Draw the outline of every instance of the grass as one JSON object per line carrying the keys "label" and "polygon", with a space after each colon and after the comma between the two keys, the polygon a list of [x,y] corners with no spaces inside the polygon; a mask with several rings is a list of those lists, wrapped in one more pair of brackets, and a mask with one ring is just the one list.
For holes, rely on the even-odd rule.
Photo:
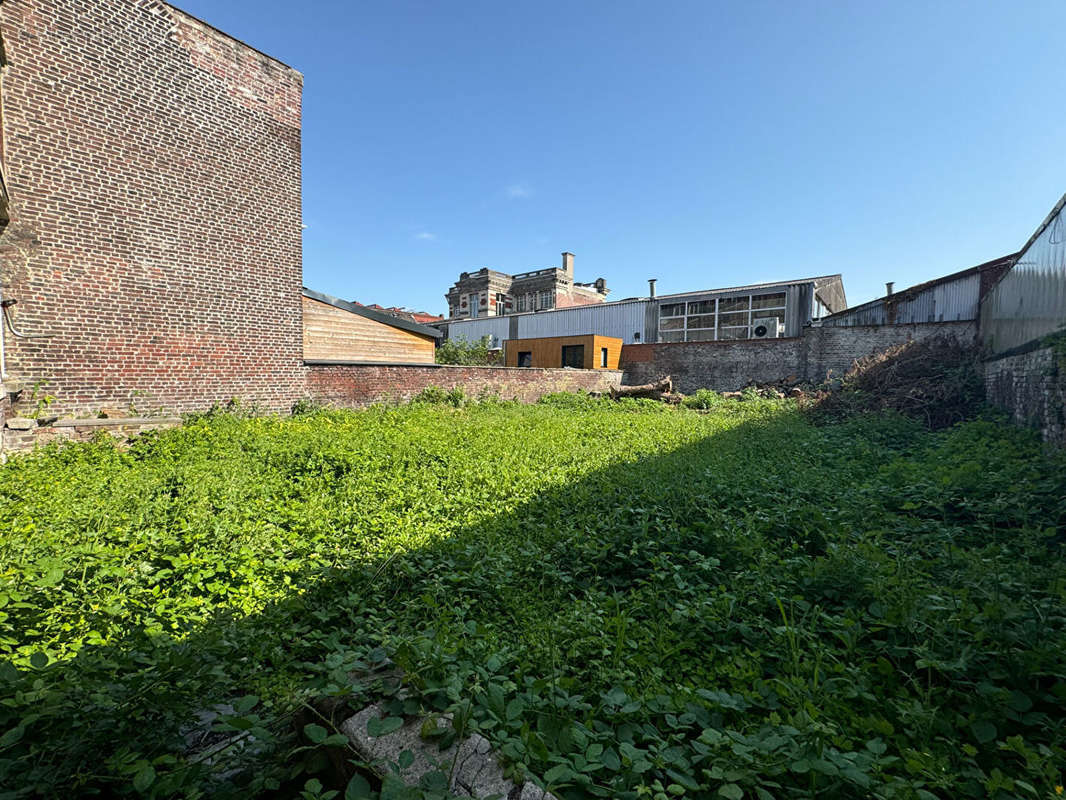
{"label": "grass", "polygon": [[[533,407],[493,403],[314,413],[287,419],[213,415],[142,439],[123,452],[104,442],[46,450],[0,469],[0,792],[76,795],[237,796],[326,796],[348,754],[320,745],[346,710],[379,700],[394,718],[422,710],[447,710],[494,741],[514,771],[545,780],[563,797],[842,797],[921,798],[1054,796],[1066,758],[1066,566],[1063,559],[1066,462],[1043,455],[1034,437],[986,419],[934,434],[900,417],[871,415],[816,428],[784,401],[721,402],[704,412],[563,397]],[[229,784],[217,782],[220,765],[190,764],[182,731],[197,710],[222,702],[235,706],[220,727],[250,731],[263,746],[227,754],[222,764],[255,763]],[[405,670],[406,700],[380,674],[389,662]],[[440,797],[430,785],[406,796]],[[405,796],[386,781],[381,796]]]}

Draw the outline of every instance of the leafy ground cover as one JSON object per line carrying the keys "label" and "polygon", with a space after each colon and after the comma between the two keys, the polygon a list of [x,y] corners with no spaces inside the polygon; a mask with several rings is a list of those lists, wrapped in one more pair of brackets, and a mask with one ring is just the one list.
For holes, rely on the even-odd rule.
{"label": "leafy ground cover", "polygon": [[[569,798],[1054,797],[1066,758],[1066,498],[1066,461],[1043,456],[1034,437],[988,419],[934,433],[898,416],[868,415],[817,427],[785,401],[714,402],[707,412],[564,397],[528,407],[494,403],[311,413],[287,419],[210,415],[118,450],[104,442],[47,450],[0,467],[0,791],[7,795],[326,796],[348,757],[331,727],[349,709],[380,700],[390,711],[381,729],[418,710],[452,711],[460,725],[488,736],[511,763]],[[219,727],[250,731],[261,746],[224,752],[211,764],[188,762],[184,731],[196,711],[216,703],[234,706]],[[440,797],[432,785],[408,790],[355,777],[348,796]],[[409,694],[401,698],[379,667],[401,667]],[[213,783],[221,768],[253,763],[226,784]]]}

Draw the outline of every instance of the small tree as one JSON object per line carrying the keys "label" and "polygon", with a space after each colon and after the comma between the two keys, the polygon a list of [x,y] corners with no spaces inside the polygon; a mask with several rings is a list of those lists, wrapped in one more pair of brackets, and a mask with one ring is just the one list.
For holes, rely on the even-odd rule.
{"label": "small tree", "polygon": [[485,336],[474,342],[463,339],[450,339],[442,343],[436,350],[436,363],[455,365],[495,365],[500,363],[500,351],[490,349],[491,337]]}

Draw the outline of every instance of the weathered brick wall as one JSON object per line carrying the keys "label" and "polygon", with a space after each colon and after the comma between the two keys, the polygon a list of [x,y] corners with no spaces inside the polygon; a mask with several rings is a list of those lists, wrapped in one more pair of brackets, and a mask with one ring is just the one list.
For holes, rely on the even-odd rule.
{"label": "weathered brick wall", "polygon": [[376,402],[407,401],[429,386],[446,389],[461,388],[468,397],[497,396],[504,400],[516,399],[522,402],[534,402],[544,395],[552,392],[595,391],[605,392],[620,384],[620,371],[490,367],[436,366],[319,365],[307,367],[307,396],[316,401],[344,407],[360,407]]}
{"label": "weathered brick wall", "polygon": [[722,342],[663,343],[623,346],[621,363],[625,384],[644,384],[670,374],[678,391],[689,394],[700,388],[728,391],[739,390],[752,381],[762,384],[788,379],[818,382],[843,375],[856,359],[910,340],[919,340],[934,336],[949,336],[969,342],[974,342],[975,330],[973,322],[954,322],[883,326],[805,328],[801,337],[792,338]]}
{"label": "weathered brick wall", "polygon": [[976,340],[976,324],[972,320],[963,322],[923,323],[895,325],[843,327],[822,327],[805,329],[803,337],[805,348],[801,356],[800,370],[808,381],[820,382],[829,377],[840,377],[850,368],[855,360],[912,340],[918,341],[939,336],[950,337],[972,345]]}
{"label": "weathered brick wall", "polygon": [[769,383],[794,375],[803,377],[798,373],[802,340],[798,338],[711,342],[637,344],[623,345],[621,360],[625,384],[634,385],[649,383],[667,375],[672,377],[676,390],[689,395],[702,387],[719,391],[733,391],[741,388],[750,382]]}
{"label": "weathered brick wall", "polygon": [[287,409],[303,389],[301,327],[300,74],[157,0],[5,0],[0,7],[0,25],[8,59],[3,82],[4,129],[11,221],[0,234],[4,298],[18,300],[13,312],[19,329],[49,339],[6,339],[9,375],[28,387],[45,380],[53,414],[92,414],[100,408],[137,406],[140,412],[201,410],[233,397],[268,408]]}
{"label": "weathered brick wall", "polygon": [[1016,423],[1039,429],[1045,442],[1060,447],[1066,446],[1066,356],[1052,347],[1041,347],[1021,354],[999,358],[985,363],[986,397],[990,402],[1007,410]]}

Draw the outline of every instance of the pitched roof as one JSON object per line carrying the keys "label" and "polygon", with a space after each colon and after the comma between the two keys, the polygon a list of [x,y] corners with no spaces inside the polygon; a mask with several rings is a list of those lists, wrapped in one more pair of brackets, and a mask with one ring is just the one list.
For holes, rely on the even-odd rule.
{"label": "pitched roof", "polygon": [[709,295],[753,291],[765,289],[785,287],[791,285],[807,283],[817,283],[842,279],[840,274],[803,278],[723,288],[694,291],[672,294],[658,294],[654,299],[659,300],[688,297],[695,295]]}
{"label": "pitched roof", "polygon": [[302,292],[303,296],[396,328],[432,338],[440,338],[444,335],[437,329],[366,306],[353,303],[322,293],[314,291],[304,287]]}

